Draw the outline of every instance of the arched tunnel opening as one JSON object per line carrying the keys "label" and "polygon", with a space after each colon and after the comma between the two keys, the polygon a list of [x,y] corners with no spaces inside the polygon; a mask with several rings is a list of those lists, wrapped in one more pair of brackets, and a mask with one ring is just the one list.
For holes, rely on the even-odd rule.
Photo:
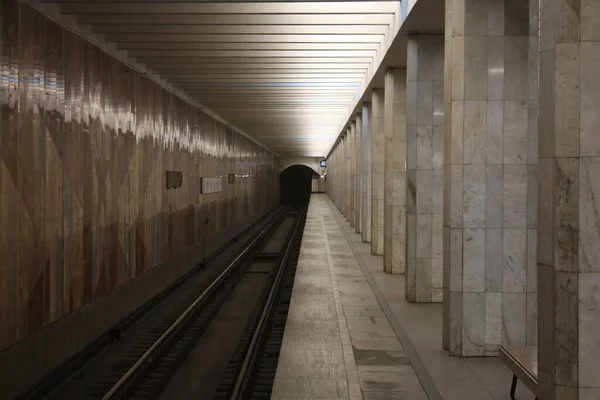
{"label": "arched tunnel opening", "polygon": [[303,165],[293,165],[281,172],[280,177],[280,205],[307,206],[310,199],[312,188],[312,178],[317,178],[320,176],[312,169]]}

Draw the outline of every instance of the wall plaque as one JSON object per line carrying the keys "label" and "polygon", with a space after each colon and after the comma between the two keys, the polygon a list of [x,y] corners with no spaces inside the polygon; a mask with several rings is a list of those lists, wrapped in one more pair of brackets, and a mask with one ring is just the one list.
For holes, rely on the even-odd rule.
{"label": "wall plaque", "polygon": [[207,194],[221,192],[222,190],[222,178],[212,178],[202,177],[201,179],[200,186],[202,195],[203,194]]}
{"label": "wall plaque", "polygon": [[182,171],[166,171],[166,187],[167,189],[174,188],[174,189],[178,188],[182,186]]}

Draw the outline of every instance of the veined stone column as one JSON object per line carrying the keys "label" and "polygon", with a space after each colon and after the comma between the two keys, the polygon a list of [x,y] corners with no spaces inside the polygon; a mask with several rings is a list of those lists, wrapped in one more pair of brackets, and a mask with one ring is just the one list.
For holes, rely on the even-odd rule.
{"label": "veined stone column", "polygon": [[341,185],[341,177],[342,169],[341,156],[342,152],[341,139],[337,143],[334,157],[335,171],[334,180],[335,178],[336,194],[336,204],[339,210],[341,210],[341,190],[342,192]]}
{"label": "veined stone column", "polygon": [[362,155],[363,159],[362,182],[362,241],[369,244],[371,241],[371,216],[372,208],[371,189],[371,165],[372,161],[371,148],[371,128],[372,124],[371,111],[371,103],[364,103],[362,109],[362,139],[363,147]]}
{"label": "veined stone column", "polygon": [[336,159],[336,170],[337,192],[338,209],[342,210],[343,187],[343,183],[342,179],[344,171],[343,154],[343,137],[338,144]]}
{"label": "veined stone column", "polygon": [[539,295],[538,310],[539,316],[538,353],[540,399],[590,400],[600,398],[600,375],[598,371],[600,355],[600,230],[600,134],[598,130],[600,119],[600,3],[594,0],[560,1],[540,0],[540,31],[539,132],[539,226],[538,249]]}
{"label": "veined stone column", "polygon": [[355,193],[355,212],[354,216],[355,226],[355,233],[362,233],[362,116],[357,114],[355,124],[356,133],[355,142]]}
{"label": "veined stone column", "polygon": [[385,135],[384,112],[385,111],[384,90],[373,90],[372,97],[372,114],[371,169],[371,196],[372,200],[371,211],[371,253],[375,255],[383,255],[384,243],[383,232],[384,210],[384,167]]}
{"label": "veined stone column", "polygon": [[338,148],[337,143],[334,145],[334,149],[328,161],[328,179],[331,183],[332,187],[332,194],[331,192],[332,199],[335,205],[339,208],[337,200],[337,158]]}
{"label": "veined stone column", "polygon": [[515,0],[479,1],[447,0],[446,7],[445,60],[444,199],[444,263],[447,293],[445,297],[445,343],[452,355],[469,356],[496,355],[500,345],[526,345],[535,343],[536,314],[535,310],[536,272],[535,261],[537,188],[537,130],[530,129],[529,114],[534,103],[530,95],[529,58],[528,4]]}
{"label": "veined stone column", "polygon": [[327,166],[328,194],[335,205],[339,210],[337,191],[337,161],[338,147],[338,143],[336,142],[327,161],[328,162]]}
{"label": "veined stone column", "polygon": [[348,135],[346,131],[341,140],[341,146],[340,161],[339,163],[340,167],[340,171],[339,175],[340,179],[340,210],[344,217],[347,213],[347,193],[348,191],[347,178],[349,174],[348,169],[347,153],[348,139]]}
{"label": "veined stone column", "polygon": [[413,35],[408,38],[407,85],[408,128],[407,133],[407,227],[406,298],[412,302],[441,302],[443,283],[443,150],[444,106],[443,89],[444,65],[444,35]]}
{"label": "veined stone column", "polygon": [[384,174],[384,273],[405,273],[406,231],[406,132],[407,128],[406,93],[406,69],[391,69],[386,72],[385,79],[385,94],[384,98],[385,104],[385,149]]}
{"label": "veined stone column", "polygon": [[344,178],[346,187],[346,190],[344,194],[344,200],[346,203],[346,211],[344,215],[349,222],[350,220],[350,216],[352,213],[352,136],[350,132],[350,127],[346,131],[346,152],[345,156],[346,160],[346,173]]}
{"label": "veined stone column", "polygon": [[349,166],[350,170],[349,183],[350,187],[349,198],[349,208],[347,218],[349,222],[351,227],[354,227],[354,217],[356,189],[355,185],[356,181],[356,149],[356,131],[355,122],[352,122],[350,127],[349,140],[350,145],[348,157],[349,157]]}
{"label": "veined stone column", "polygon": [[343,209],[342,201],[343,195],[343,175],[344,171],[343,152],[343,135],[338,142],[336,160],[336,170],[337,192],[337,196],[338,202],[337,207],[343,215],[342,209]]}

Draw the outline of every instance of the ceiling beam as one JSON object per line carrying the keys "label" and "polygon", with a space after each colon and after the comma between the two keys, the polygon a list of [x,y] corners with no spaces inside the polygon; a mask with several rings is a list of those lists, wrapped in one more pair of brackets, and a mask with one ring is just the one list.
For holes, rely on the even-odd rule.
{"label": "ceiling beam", "polygon": [[305,79],[323,79],[334,80],[337,82],[348,79],[364,77],[364,73],[359,72],[351,73],[312,73],[300,72],[296,73],[286,72],[270,73],[262,71],[260,72],[246,72],[237,74],[207,73],[168,73],[162,74],[163,78],[170,81],[185,81],[194,80],[198,81],[209,80],[229,80],[237,82],[244,82],[257,79],[264,80],[267,82],[278,82],[279,78],[285,81],[291,80],[298,81]]}
{"label": "ceiling beam", "polygon": [[62,14],[78,14],[82,15],[91,14],[180,14],[339,14],[370,14],[393,13],[399,11],[398,1],[328,2],[274,2],[244,3],[232,2],[228,3],[202,2],[156,2],[140,1],[139,5],[131,1],[88,1],[66,2],[52,2],[60,4],[60,9]]}
{"label": "ceiling beam", "polygon": [[250,64],[246,65],[242,64],[213,64],[164,64],[157,66],[155,64],[153,70],[160,73],[169,71],[200,72],[209,71],[207,72],[234,73],[249,71],[265,71],[269,72],[284,71],[337,71],[341,72],[346,71],[362,71],[368,69],[369,64],[365,63],[357,64],[353,63],[337,64]]}
{"label": "ceiling beam", "polygon": [[233,85],[238,86],[242,86],[246,84],[250,84],[254,86],[270,86],[274,84],[280,84],[277,86],[288,87],[292,86],[313,87],[319,86],[322,87],[334,88],[340,86],[358,87],[361,80],[362,76],[350,78],[340,78],[340,80],[333,81],[331,78],[307,77],[296,77],[258,78],[245,78],[225,77],[213,78],[215,77],[197,78],[179,78],[165,79],[170,82],[177,83],[177,86],[185,86],[189,87],[198,86],[229,86]]}
{"label": "ceiling beam", "polygon": [[265,42],[248,43],[244,42],[138,42],[119,42],[116,46],[120,49],[127,50],[130,55],[134,57],[139,54],[148,55],[151,50],[153,55],[169,54],[169,52],[187,50],[276,50],[280,49],[295,50],[371,50],[371,51],[379,49],[379,43],[287,43]]}
{"label": "ceiling beam", "polygon": [[158,25],[167,24],[190,25],[210,25],[214,26],[223,25],[270,25],[274,26],[281,25],[328,25],[333,23],[337,25],[391,25],[394,21],[394,13],[386,13],[360,14],[353,13],[332,15],[328,14],[311,14],[309,19],[305,13],[267,14],[190,14],[147,14],[143,13],[133,14],[121,14],[112,13],[108,14],[80,14],[78,18],[80,23],[94,25],[105,24],[109,21],[113,24],[141,24]]}
{"label": "ceiling beam", "polygon": [[213,42],[217,43],[236,42],[241,43],[245,42],[250,43],[375,43],[380,44],[383,40],[385,35],[331,35],[325,34],[321,35],[269,34],[265,35],[261,34],[254,35],[234,34],[178,34],[133,33],[129,34],[105,34],[106,41],[113,42],[151,42],[155,43],[164,42]]}
{"label": "ceiling beam", "polygon": [[303,25],[192,25],[170,24],[152,25],[116,24],[112,23],[97,24],[93,25],[92,30],[97,33],[108,34],[181,34],[204,35],[221,35],[226,34],[249,35],[279,35],[283,34],[306,35],[310,34],[315,35],[386,35],[389,29],[389,25],[309,25],[311,17],[307,16],[307,24]]}
{"label": "ceiling beam", "polygon": [[[191,59],[195,57],[216,57],[239,58],[302,58],[310,62],[319,62],[311,59],[319,59],[328,58],[346,59],[347,62],[354,61],[361,62],[363,61],[349,59],[363,59],[367,57],[371,58],[377,53],[373,50],[358,50],[354,51],[350,50],[205,50],[164,52],[165,55],[154,57],[152,49],[145,51],[138,51],[136,52],[142,60],[151,58],[155,60],[163,58],[163,61],[168,61],[174,58]],[[172,60],[176,62],[181,60]]]}
{"label": "ceiling beam", "polygon": [[333,57],[329,56],[321,57],[316,56],[308,58],[301,55],[290,55],[286,53],[282,55],[282,52],[272,53],[270,57],[262,53],[253,56],[245,54],[244,57],[235,56],[240,52],[235,52],[228,56],[218,52],[213,51],[203,56],[185,55],[176,58],[147,56],[141,57],[139,61],[143,62],[151,68],[154,65],[168,64],[173,65],[185,64],[186,63],[193,64],[216,63],[239,64],[246,65],[266,63],[288,64],[297,63],[305,63],[309,64],[324,63],[348,64],[349,63],[370,63],[374,60],[371,55],[351,57]]}

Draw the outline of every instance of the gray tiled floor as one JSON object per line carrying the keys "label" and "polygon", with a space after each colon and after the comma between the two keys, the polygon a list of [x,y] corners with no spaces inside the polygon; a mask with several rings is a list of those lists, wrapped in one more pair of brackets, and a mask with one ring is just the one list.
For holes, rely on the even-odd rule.
{"label": "gray tiled floor", "polygon": [[[449,356],[441,345],[442,304],[413,304],[406,302],[404,294],[404,275],[390,275],[382,273],[382,258],[370,255],[370,245],[361,242],[360,238],[324,195],[312,195],[290,310],[272,398],[282,400],[318,399],[411,400],[424,400],[428,399],[417,375],[409,360],[401,343],[354,254],[356,252],[384,298],[393,316],[401,325],[432,381],[444,400],[509,400],[510,372],[497,358],[461,358]],[[517,400],[533,400],[533,396],[520,384],[517,390]]]}
{"label": "gray tiled floor", "polygon": [[425,393],[395,333],[380,306],[353,253],[350,245],[333,215],[325,197],[313,196],[309,210],[288,321],[272,397],[274,399],[426,399]]}

